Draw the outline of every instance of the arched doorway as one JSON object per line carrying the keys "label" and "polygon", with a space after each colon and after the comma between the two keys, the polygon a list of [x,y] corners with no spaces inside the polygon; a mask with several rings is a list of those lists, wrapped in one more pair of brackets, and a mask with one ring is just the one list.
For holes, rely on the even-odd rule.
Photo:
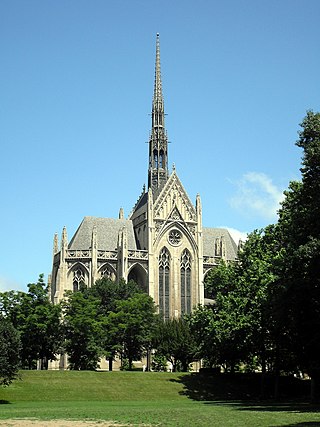
{"label": "arched doorway", "polygon": [[128,275],[128,281],[133,280],[144,292],[148,293],[148,289],[147,274],[144,268],[139,264],[134,264],[131,268]]}

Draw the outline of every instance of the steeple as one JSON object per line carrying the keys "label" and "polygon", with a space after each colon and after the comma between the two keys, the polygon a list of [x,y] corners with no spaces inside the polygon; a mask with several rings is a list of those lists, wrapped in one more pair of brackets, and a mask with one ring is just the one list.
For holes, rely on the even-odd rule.
{"label": "steeple", "polygon": [[149,142],[149,159],[148,182],[148,188],[152,188],[155,195],[161,189],[168,178],[168,156],[167,149],[168,143],[164,120],[165,116],[164,109],[164,104],[162,90],[161,72],[160,61],[160,49],[159,34],[156,35],[156,50],[155,73],[154,92],[152,106],[152,127]]}

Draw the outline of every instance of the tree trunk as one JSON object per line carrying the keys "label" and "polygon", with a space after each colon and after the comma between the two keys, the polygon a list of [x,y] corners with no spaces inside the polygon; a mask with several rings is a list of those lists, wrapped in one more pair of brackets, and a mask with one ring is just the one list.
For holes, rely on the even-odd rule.
{"label": "tree trunk", "polygon": [[262,371],[261,376],[260,393],[261,400],[265,398],[265,386],[266,368],[266,362],[264,349],[263,348],[261,359],[261,367]]}
{"label": "tree trunk", "polygon": [[112,356],[108,358],[108,365],[109,371],[112,371],[113,369],[113,358]]}
{"label": "tree trunk", "polygon": [[320,376],[316,374],[311,377],[311,388],[310,399],[312,403],[317,403],[320,401],[319,384],[319,380]]}
{"label": "tree trunk", "polygon": [[274,392],[274,399],[278,399],[279,397],[279,387],[280,377],[279,358],[280,360],[279,351],[279,347],[276,343],[275,354],[275,373]]}
{"label": "tree trunk", "polygon": [[232,361],[230,365],[230,374],[233,375],[234,375],[235,371],[235,363]]}
{"label": "tree trunk", "polygon": [[148,348],[146,358],[147,359],[146,370],[148,372],[150,372],[151,368],[151,352]]}

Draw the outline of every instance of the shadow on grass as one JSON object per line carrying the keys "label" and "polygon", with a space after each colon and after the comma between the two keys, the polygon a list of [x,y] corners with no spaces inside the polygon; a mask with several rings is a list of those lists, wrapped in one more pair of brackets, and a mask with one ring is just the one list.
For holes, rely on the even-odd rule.
{"label": "shadow on grass", "polygon": [[[309,404],[310,382],[292,377],[281,377],[279,383],[279,389],[280,397],[276,400],[273,399],[274,387],[275,385],[274,378],[270,376],[265,378],[264,399],[261,398],[261,375],[257,374],[237,374],[233,375],[225,374],[211,374],[193,373],[189,375],[182,375],[175,379],[170,379],[170,381],[179,383],[183,385],[183,389],[180,393],[195,401],[203,401],[204,404],[208,405],[212,404],[234,406],[236,410],[245,411],[296,412],[309,412],[320,413],[320,404]],[[314,422],[294,424],[296,426],[309,426],[316,425],[320,426],[320,423]]]}
{"label": "shadow on grass", "polygon": [[6,400],[1,400],[0,398],[0,405],[3,404],[10,404],[10,402]]}
{"label": "shadow on grass", "polygon": [[[312,421],[308,422],[300,422],[291,424],[283,425],[281,426],[284,427],[307,427],[316,426],[320,426],[320,422]],[[273,427],[278,427],[276,426],[270,426]]]}

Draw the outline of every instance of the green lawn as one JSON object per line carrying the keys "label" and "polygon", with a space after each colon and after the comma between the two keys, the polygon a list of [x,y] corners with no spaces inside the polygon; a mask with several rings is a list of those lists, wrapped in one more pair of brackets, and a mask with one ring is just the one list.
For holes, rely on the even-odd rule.
{"label": "green lawn", "polygon": [[[201,427],[212,426],[307,426],[320,425],[320,407],[311,406],[302,399],[289,400],[290,396],[276,404],[271,401],[260,402],[257,398],[259,392],[258,383],[244,381],[243,377],[233,378],[222,376],[205,376],[197,374],[124,372],[39,371],[38,371],[22,371],[20,380],[15,381],[10,387],[0,389],[0,419],[21,418],[57,419],[106,420],[130,423],[138,425],[145,424],[161,426]],[[290,385],[290,391],[295,388]]]}

